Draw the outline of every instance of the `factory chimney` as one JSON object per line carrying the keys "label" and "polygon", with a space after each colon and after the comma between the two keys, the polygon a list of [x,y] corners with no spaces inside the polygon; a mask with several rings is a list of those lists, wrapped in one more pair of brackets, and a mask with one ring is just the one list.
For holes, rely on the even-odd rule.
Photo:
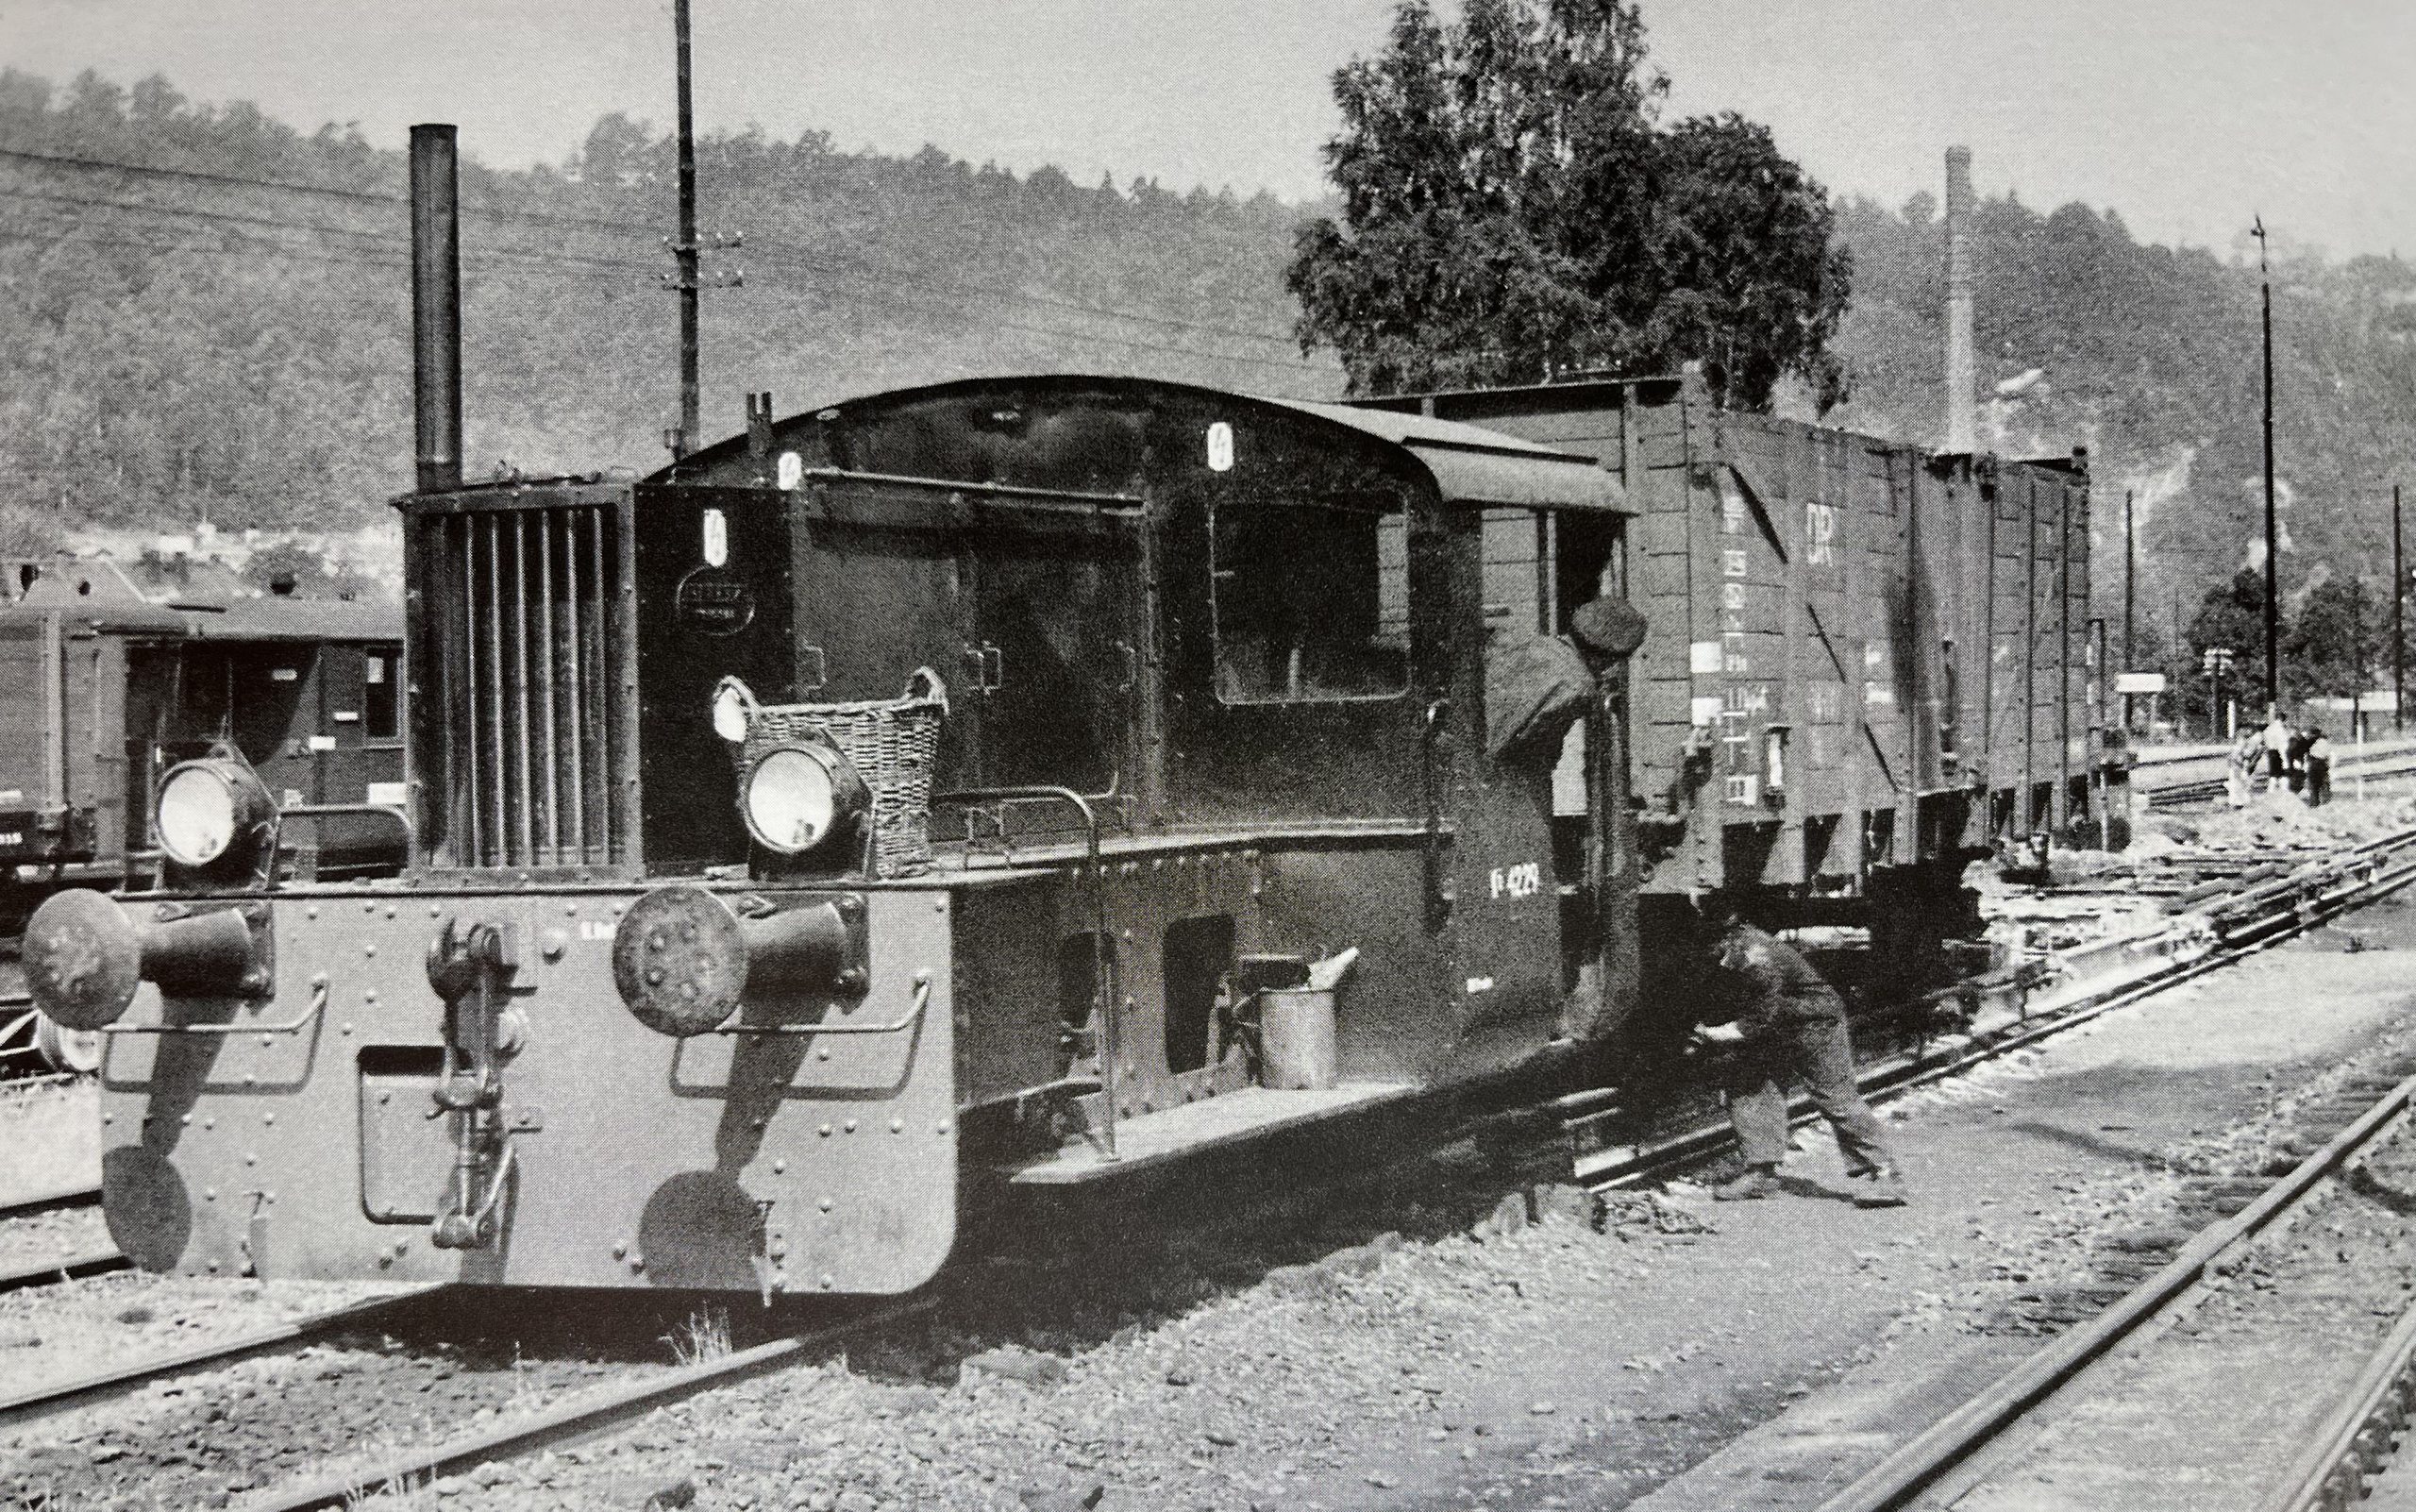
{"label": "factory chimney", "polygon": [[411,128],[410,184],[412,248],[414,392],[417,487],[422,493],[460,488],[461,479],[461,326],[456,128],[450,125],[415,125]]}
{"label": "factory chimney", "polygon": [[1945,215],[1947,275],[1945,450],[1954,453],[1971,453],[1977,449],[1975,400],[1976,376],[1973,342],[1973,299],[1969,225],[1972,207],[1970,148],[1957,145],[1947,149]]}

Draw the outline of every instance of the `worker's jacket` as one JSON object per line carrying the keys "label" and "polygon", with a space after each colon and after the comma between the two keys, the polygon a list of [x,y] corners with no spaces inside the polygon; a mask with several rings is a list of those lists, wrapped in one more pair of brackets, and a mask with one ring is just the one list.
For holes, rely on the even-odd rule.
{"label": "worker's jacket", "polygon": [[1795,948],[1751,925],[1737,924],[1722,935],[1719,955],[1736,1018],[1750,1036],[1804,1024],[1843,1017],[1845,1006],[1836,991]]}

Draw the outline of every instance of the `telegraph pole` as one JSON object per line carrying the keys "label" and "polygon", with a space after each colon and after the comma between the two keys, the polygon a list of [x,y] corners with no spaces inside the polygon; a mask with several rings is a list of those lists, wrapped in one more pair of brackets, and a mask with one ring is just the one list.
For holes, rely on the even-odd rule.
{"label": "telegraph pole", "polygon": [[680,321],[680,420],[672,448],[675,460],[687,456],[696,445],[700,433],[699,321],[700,275],[696,217],[696,169],[692,95],[690,0],[674,0],[677,68],[677,151],[678,234],[674,246]]}
{"label": "telegraph pole", "polygon": [[2266,362],[2266,705],[2276,710],[2281,707],[2281,597],[2276,595],[2277,575],[2281,572],[2281,529],[2273,516],[2273,273],[2266,262],[2266,232],[2263,214],[2257,218],[2257,277],[2264,289],[2264,359]]}
{"label": "telegraph pole", "polygon": [[2136,569],[2134,509],[2133,491],[2126,489],[2124,503],[2125,585],[2123,615],[2122,667],[2125,672],[2136,668],[2134,633],[2135,630]]}
{"label": "telegraph pole", "polygon": [[2393,644],[2392,656],[2394,679],[2393,728],[2395,732],[2405,730],[2405,714],[2402,706],[2406,697],[2404,613],[2407,580],[2404,560],[2400,485],[2392,486],[2392,572],[2393,593],[2391,615]]}
{"label": "telegraph pole", "polygon": [[[2124,501],[2124,538],[2125,564],[2121,672],[2125,675],[2136,669],[2135,640],[2136,565],[2133,491],[2126,488]],[[2131,733],[2131,697],[2126,694],[2122,696],[2121,706],[2125,737]]]}

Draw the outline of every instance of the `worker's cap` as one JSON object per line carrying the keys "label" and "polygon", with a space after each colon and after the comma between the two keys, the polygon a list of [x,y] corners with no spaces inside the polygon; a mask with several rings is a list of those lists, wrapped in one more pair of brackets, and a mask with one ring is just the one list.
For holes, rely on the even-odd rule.
{"label": "worker's cap", "polygon": [[1570,619],[1570,636],[1582,647],[1603,656],[1620,658],[1632,655],[1640,646],[1649,626],[1645,617],[1623,598],[1606,596],[1595,598],[1576,610]]}

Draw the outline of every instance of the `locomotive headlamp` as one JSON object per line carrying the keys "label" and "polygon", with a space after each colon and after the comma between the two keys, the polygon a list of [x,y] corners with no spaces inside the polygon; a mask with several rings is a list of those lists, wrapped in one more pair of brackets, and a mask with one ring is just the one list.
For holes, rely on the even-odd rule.
{"label": "locomotive headlamp", "polygon": [[212,756],[176,765],[162,779],[155,809],[156,830],[162,848],[173,863],[193,869],[207,868],[236,852],[247,865],[263,832],[273,830],[276,808],[268,792],[245,763],[221,756]]}
{"label": "locomotive headlamp", "polygon": [[740,806],[748,830],[759,844],[781,854],[797,856],[815,847],[869,809],[869,794],[860,776],[835,747],[797,742],[775,747],[756,757],[747,765],[741,781]]}

